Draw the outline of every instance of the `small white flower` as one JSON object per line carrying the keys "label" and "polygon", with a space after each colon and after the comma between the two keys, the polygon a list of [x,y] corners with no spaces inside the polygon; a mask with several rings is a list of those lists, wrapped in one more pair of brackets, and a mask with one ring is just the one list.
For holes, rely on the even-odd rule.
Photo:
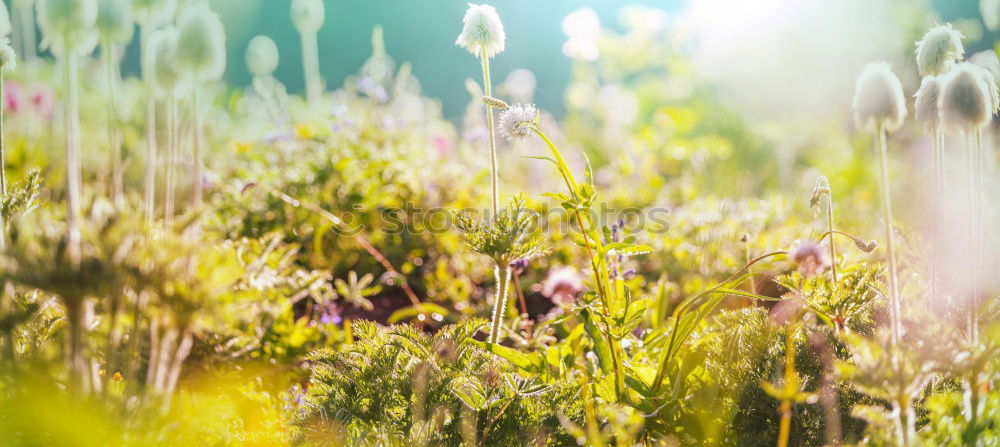
{"label": "small white flower", "polygon": [[948,23],[930,29],[916,45],[916,60],[919,73],[924,76],[934,76],[942,74],[948,71],[954,63],[962,58],[964,54],[964,50],[962,42],[962,34]]}
{"label": "small white flower", "polygon": [[989,123],[992,115],[993,103],[993,96],[989,91],[991,87],[987,80],[987,76],[992,77],[986,70],[969,63],[958,63],[948,74],[943,81],[940,102],[942,123],[950,130],[963,131],[980,129]]}
{"label": "small white flower", "polygon": [[485,52],[485,57],[490,58],[504,51],[505,45],[505,34],[503,25],[494,7],[487,5],[478,5],[470,3],[463,19],[463,29],[455,43],[459,46],[467,50],[474,55],[479,56]]}
{"label": "small white flower", "polygon": [[907,111],[902,86],[898,78],[892,71],[890,65],[885,62],[874,62],[865,66],[857,81],[853,104],[855,122],[858,128],[873,133],[877,132],[881,129],[891,132],[896,130],[903,124]]}
{"label": "small white flower", "polygon": [[521,139],[529,137],[532,131],[531,127],[537,122],[538,114],[537,108],[532,104],[516,104],[509,107],[502,112],[499,117],[499,126],[502,132],[508,139],[513,140]]}
{"label": "small white flower", "polygon": [[939,103],[941,82],[939,77],[933,76],[924,77],[918,90],[915,95],[914,116],[919,125],[929,132],[933,132],[937,130],[940,124],[940,110]]}

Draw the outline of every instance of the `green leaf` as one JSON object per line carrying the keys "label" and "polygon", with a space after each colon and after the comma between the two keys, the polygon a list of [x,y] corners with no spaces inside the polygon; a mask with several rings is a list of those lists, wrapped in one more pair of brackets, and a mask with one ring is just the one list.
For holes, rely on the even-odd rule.
{"label": "green leaf", "polygon": [[645,245],[636,245],[624,242],[618,242],[605,245],[604,248],[604,255],[609,255],[620,254],[626,256],[636,256],[650,253],[654,250],[652,247]]}
{"label": "green leaf", "polygon": [[392,313],[387,320],[390,325],[407,319],[416,317],[422,314],[438,314],[444,317],[448,316],[448,310],[445,308],[439,305],[431,303],[421,303],[419,308],[415,306],[408,307],[400,309]]}
{"label": "green leaf", "polygon": [[513,349],[497,344],[491,344],[476,340],[470,340],[469,342],[483,350],[493,353],[510,362],[515,366],[526,372],[537,373],[542,365],[542,359],[540,354],[536,353],[525,354]]}

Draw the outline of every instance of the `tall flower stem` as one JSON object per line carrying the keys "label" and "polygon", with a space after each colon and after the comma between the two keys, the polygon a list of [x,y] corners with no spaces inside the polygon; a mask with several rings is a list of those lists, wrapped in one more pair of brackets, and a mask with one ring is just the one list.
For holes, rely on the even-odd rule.
{"label": "tall flower stem", "polygon": [[116,205],[120,207],[124,204],[124,194],[121,138],[117,128],[118,124],[117,92],[118,70],[115,63],[114,44],[109,40],[105,39],[102,43],[102,60],[104,67],[106,87],[108,92],[107,116],[108,122],[108,144],[112,175],[112,197]]}
{"label": "tall flower stem", "polygon": [[[835,244],[834,238],[831,236],[829,244],[830,256],[831,274],[834,288],[836,288],[838,279],[837,274],[837,262]],[[827,198],[827,213],[828,229],[831,233],[835,231],[834,224],[834,208],[832,196],[832,188],[828,186],[826,194]]]}
{"label": "tall flower stem", "polygon": [[165,170],[164,221],[168,226],[172,219],[174,212],[174,200],[176,168],[178,140],[177,97],[172,93],[167,99],[166,105],[167,111],[167,153],[165,163]]}
{"label": "tall flower stem", "polygon": [[[785,363],[784,374],[784,386],[788,387],[792,384],[797,382],[795,363],[795,344],[794,339],[797,327],[794,322],[789,325],[787,334]],[[779,427],[779,431],[777,447],[787,447],[789,443],[792,415],[792,401],[786,398],[781,401],[779,409],[781,416]]]}
{"label": "tall flower stem", "polygon": [[[494,116],[493,107],[486,106],[486,118],[489,140],[491,167],[491,177],[492,207],[493,215],[496,216],[499,208],[499,185],[495,135]],[[485,47],[481,52],[480,59],[481,57],[484,83],[484,94],[488,97],[492,97],[489,59]]]}
{"label": "tall flower stem", "polygon": [[316,106],[321,98],[322,92],[322,88],[319,70],[319,65],[317,36],[317,32],[303,32],[301,36],[302,55],[307,97],[308,103],[312,106]]}
{"label": "tall flower stem", "polygon": [[66,107],[65,122],[66,141],[67,191],[68,222],[67,235],[67,251],[71,264],[75,267],[79,267],[81,256],[81,235],[80,231],[81,211],[81,181],[80,150],[77,55],[74,53],[72,43],[68,37],[63,40],[62,59],[63,79],[67,94],[64,102]]}
{"label": "tall flower stem", "polygon": [[500,262],[498,262],[495,271],[497,283],[497,291],[493,309],[489,338],[489,344],[498,344],[502,327],[503,315],[506,309],[506,305],[509,293],[509,285],[511,277],[511,269],[509,265],[501,267]]}
{"label": "tall flower stem", "polygon": [[[7,189],[7,180],[5,164],[5,153],[3,133],[3,121],[4,117],[3,112],[5,101],[3,89],[4,85],[4,76],[2,70],[0,70],[0,200],[6,199]],[[6,222],[4,216],[0,212],[0,250],[6,249]],[[13,344],[12,339],[9,343]],[[2,290],[0,294],[4,293]]]}
{"label": "tall flower stem", "polygon": [[201,106],[197,92],[197,86],[192,93],[191,102],[193,121],[193,159],[194,165],[193,178],[193,205],[198,206],[202,205],[203,195],[202,177],[203,175],[203,156],[202,152],[203,136],[202,113]]}
{"label": "tall flower stem", "polygon": [[943,203],[944,173],[944,139],[942,130],[938,127],[934,130],[932,143],[933,159],[933,200],[934,204],[932,222],[932,234],[930,269],[931,295],[932,299],[938,299],[939,265],[939,259],[941,254],[940,239],[939,233],[941,226]]}
{"label": "tall flower stem", "polygon": [[152,222],[154,218],[155,208],[156,167],[157,149],[156,126],[156,103],[153,91],[153,79],[152,56],[149,41],[153,28],[151,17],[147,17],[140,27],[141,49],[141,66],[143,79],[146,85],[147,101],[146,126],[146,137],[147,153],[145,171],[145,212],[147,221]]}
{"label": "tall flower stem", "polygon": [[983,166],[984,162],[982,138],[982,129],[976,131],[974,145],[970,154],[970,180],[972,184],[970,189],[972,212],[973,266],[971,274],[972,278],[972,285],[969,303],[969,332],[971,343],[977,343],[979,334],[977,310],[978,310],[981,289],[980,276],[983,264],[984,222],[983,204],[984,172]]}
{"label": "tall flower stem", "polygon": [[16,14],[19,18],[22,50],[22,54],[25,60],[32,63],[37,57],[37,49],[36,34],[34,14],[34,9],[32,5],[28,3],[27,7],[19,7]]}
{"label": "tall flower stem", "polygon": [[886,140],[886,132],[884,128],[880,128],[875,137],[875,143],[878,148],[880,159],[880,176],[883,216],[886,233],[886,244],[889,272],[888,283],[889,287],[892,342],[894,346],[898,343],[901,333],[901,308],[898,275],[895,253],[895,238],[892,226],[892,213],[888,163],[889,163]]}

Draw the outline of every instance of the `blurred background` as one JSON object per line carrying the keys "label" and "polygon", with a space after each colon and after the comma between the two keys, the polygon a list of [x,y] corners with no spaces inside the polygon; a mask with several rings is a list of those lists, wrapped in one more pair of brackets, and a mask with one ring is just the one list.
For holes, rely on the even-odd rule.
{"label": "blurred background", "polygon": [[[995,41],[980,21],[979,0],[761,0],[749,2],[744,0],[635,0],[627,4],[657,7],[667,12],[665,26],[689,28],[694,40],[678,44],[692,45],[702,75],[731,87],[739,101],[758,103],[773,97],[773,88],[786,90],[781,97],[796,104],[768,104],[818,108],[836,96],[842,99],[835,106],[845,106],[856,75],[862,65],[871,59],[901,57],[905,52],[899,46],[904,37],[924,30],[918,15],[930,8],[942,22],[955,22],[965,32],[968,54],[985,49],[974,43]],[[478,75],[478,61],[454,44],[467,3],[463,0],[436,0],[431,3],[402,0],[325,0],[327,21],[319,33],[321,71],[329,87],[340,86],[371,54],[370,34],[375,24],[384,27],[387,52],[398,62],[411,62],[426,95],[442,99],[445,117],[458,120],[468,100],[463,80]],[[566,40],[562,19],[577,8],[590,7],[597,13],[602,29],[624,31],[622,2],[594,0],[504,0],[492,3],[505,21],[508,49],[493,61],[494,78],[501,80],[514,69],[529,68],[537,77],[536,103],[560,117],[565,112],[564,93],[571,76],[572,59],[560,52]],[[235,86],[248,85],[250,78],[243,61],[245,46],[254,35],[263,34],[275,39],[283,59],[275,75],[294,93],[303,90],[299,38],[289,19],[289,0],[211,0],[212,9],[220,13],[227,29],[229,60],[226,79]],[[137,40],[130,46],[125,64],[126,73],[138,72]],[[824,83],[822,90],[810,85],[817,80]],[[789,116],[797,116],[799,109],[791,109]],[[916,27],[911,30],[900,25],[909,23]],[[800,86],[803,91],[786,91]],[[786,57],[791,51],[800,57]]]}

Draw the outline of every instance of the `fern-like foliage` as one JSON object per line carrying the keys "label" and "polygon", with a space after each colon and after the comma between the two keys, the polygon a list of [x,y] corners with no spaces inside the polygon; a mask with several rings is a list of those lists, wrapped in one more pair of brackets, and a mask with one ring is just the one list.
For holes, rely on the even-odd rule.
{"label": "fern-like foliage", "polygon": [[582,410],[578,399],[579,386],[544,384],[516,373],[510,364],[469,343],[477,332],[485,326],[485,320],[475,319],[447,327],[430,336],[409,324],[385,327],[365,321],[355,323],[354,332],[359,340],[340,351],[328,349],[312,353],[313,375],[307,397],[302,407],[298,436],[305,444],[319,444],[333,440],[352,445],[502,445],[506,446],[533,445],[540,439],[544,445],[571,445],[572,441],[562,428],[553,410],[558,409],[574,421],[582,420]]}
{"label": "fern-like foliage", "polygon": [[523,196],[518,195],[511,199],[505,208],[492,218],[478,219],[468,213],[459,213],[457,217],[457,226],[463,231],[467,245],[475,252],[488,256],[501,266],[505,266],[516,260],[532,258],[543,254],[545,250],[541,239],[531,235],[536,225],[535,215],[527,207]]}

